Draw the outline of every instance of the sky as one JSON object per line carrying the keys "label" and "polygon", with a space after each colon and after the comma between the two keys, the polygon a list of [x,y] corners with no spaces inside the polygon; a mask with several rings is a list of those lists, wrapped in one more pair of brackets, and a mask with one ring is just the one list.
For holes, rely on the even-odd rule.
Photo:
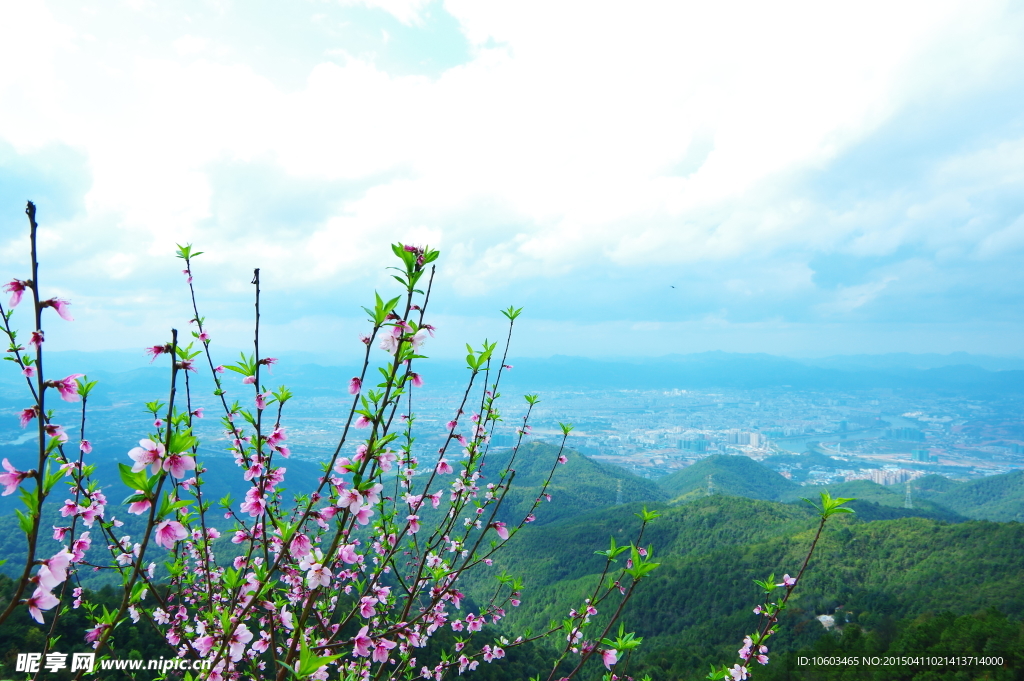
{"label": "sky", "polygon": [[[0,5],[0,278],[28,278],[26,199],[39,206],[42,295],[68,298],[75,322],[46,318],[47,347],[54,350],[138,349],[168,340],[170,327],[187,330],[191,312],[175,244],[191,243],[204,253],[193,264],[198,300],[217,348],[250,347],[253,268],[262,269],[262,345],[270,354],[301,350],[343,360],[356,356],[373,292],[392,293],[390,243],[428,244],[442,252],[428,312],[438,331],[426,354],[456,356],[466,344],[504,335],[499,308],[523,307],[512,355],[626,357],[717,350],[803,356],[861,353],[962,351],[1003,356],[1024,356],[1024,5],[1007,2],[648,2],[638,3],[379,0],[23,2]],[[28,315],[20,307],[11,323],[28,331]]]}

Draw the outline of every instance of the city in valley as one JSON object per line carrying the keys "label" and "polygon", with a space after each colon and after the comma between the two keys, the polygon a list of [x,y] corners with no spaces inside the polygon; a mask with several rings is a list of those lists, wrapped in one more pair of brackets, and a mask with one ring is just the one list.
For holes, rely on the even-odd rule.
{"label": "city in valley", "polygon": [[[575,426],[566,445],[595,460],[622,467],[648,479],[662,477],[711,455],[742,455],[757,460],[798,484],[818,484],[867,479],[889,486],[932,473],[962,481],[1024,468],[1024,421],[1019,394],[1000,391],[925,389],[812,390],[789,387],[718,389],[632,389],[572,388],[551,384],[542,388],[524,440],[558,441],[561,437],[560,422]],[[293,457],[308,461],[325,461],[333,454],[345,425],[353,398],[335,381],[316,373],[280,377],[296,394],[284,410],[282,420]],[[153,430],[152,418],[142,405],[165,391],[154,368],[152,376],[134,383],[123,378],[133,373],[113,374],[89,404],[87,430],[99,457],[119,458]],[[413,392],[414,452],[421,457],[435,455],[448,437],[446,424],[456,416],[465,386],[438,380]],[[228,441],[220,422],[220,405],[194,377],[191,408],[204,407],[206,418],[193,422],[204,456],[228,456]],[[505,385],[499,403],[502,419],[492,433],[491,447],[513,447],[527,405],[521,395],[531,390]],[[16,381],[8,377],[0,387],[0,398],[6,417],[0,423],[0,444],[28,448],[35,431],[19,429],[15,415],[24,400]],[[59,404],[57,418],[72,428],[80,415]],[[468,417],[480,409],[480,396],[476,390],[465,408]],[[232,384],[230,394],[245,405],[247,393]],[[463,417],[455,433],[468,432],[469,418]],[[346,371],[317,367],[321,372]]]}

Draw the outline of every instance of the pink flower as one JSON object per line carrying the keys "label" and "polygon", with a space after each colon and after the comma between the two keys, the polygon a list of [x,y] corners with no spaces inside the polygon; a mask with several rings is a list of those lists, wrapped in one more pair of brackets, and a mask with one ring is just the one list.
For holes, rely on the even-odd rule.
{"label": "pink flower", "polygon": [[255,403],[258,410],[264,410],[266,407],[266,401],[270,394],[271,393],[257,393],[255,397]]}
{"label": "pink flower", "polygon": [[376,615],[375,605],[377,604],[377,600],[375,597],[365,596],[360,599],[360,615],[364,618],[368,619]]}
{"label": "pink flower", "polygon": [[92,451],[92,447],[91,443],[87,440],[83,439],[80,443],[80,449],[82,453],[86,454],[90,454]]}
{"label": "pink flower", "polygon": [[493,525],[499,537],[503,540],[508,540],[509,536],[509,532],[504,522],[494,522]]}
{"label": "pink flower", "polygon": [[0,496],[6,496],[12,494],[17,488],[22,480],[30,477],[30,473],[17,470],[5,457],[2,462],[3,467],[7,472],[0,475],[0,485],[5,485],[5,490]]}
{"label": "pink flower", "polygon": [[453,469],[449,462],[444,458],[442,457],[439,461],[436,468],[436,473],[442,475],[447,474],[451,474],[453,471]]}
{"label": "pink flower", "polygon": [[423,385],[423,381],[421,377],[418,373],[411,373],[410,376],[413,387],[420,387]]}
{"label": "pink flower", "polygon": [[243,384],[250,385],[255,384],[256,380],[256,379],[255,375],[248,375],[250,376],[245,376],[242,381]]}
{"label": "pink flower", "polygon": [[94,648],[98,645],[97,643],[109,625],[105,624],[100,624],[90,629],[86,630],[85,641],[94,644]]}
{"label": "pink flower", "polygon": [[208,655],[214,644],[214,637],[208,635],[197,638],[193,643],[194,646],[200,654],[200,655],[204,657]]}
{"label": "pink flower", "polygon": [[173,548],[175,542],[186,538],[189,534],[180,522],[165,520],[157,525],[155,537],[157,544],[169,550]]}
{"label": "pink flower", "polygon": [[610,670],[613,665],[617,663],[617,651],[614,649],[606,649],[601,651],[602,660],[606,668]]}
{"label": "pink flower", "polygon": [[368,636],[368,626],[363,626],[359,631],[352,641],[354,648],[353,655],[357,657],[370,656],[370,649],[374,642]]}
{"label": "pink flower", "polygon": [[20,302],[24,291],[31,286],[31,282],[17,279],[12,279],[12,281],[4,285],[3,289],[12,294],[9,303],[9,307],[12,309],[16,307]]}
{"label": "pink flower", "polygon": [[52,438],[57,438],[62,443],[68,442],[68,437],[62,426],[55,424],[45,424],[44,429],[48,436]]}
{"label": "pink flower", "polygon": [[214,368],[214,371],[219,374],[221,374],[225,372],[225,367],[222,365],[218,365],[218,366]]}
{"label": "pink flower", "polygon": [[80,537],[73,542],[71,549],[73,556],[73,562],[81,562],[84,558],[85,552],[91,547],[91,541],[90,534],[88,531],[83,533]]}
{"label": "pink flower", "polygon": [[79,506],[78,508],[79,514],[83,519],[87,527],[92,527],[96,518],[103,518],[103,506],[95,503],[88,506]]}
{"label": "pink flower", "polygon": [[359,394],[361,390],[362,383],[361,379],[357,377],[353,377],[349,382],[348,390],[349,394],[354,395]]}
{"label": "pink flower", "polygon": [[307,573],[307,584],[310,589],[314,589],[320,586],[329,586],[332,576],[332,572],[319,563],[313,563]]}
{"label": "pink flower", "polygon": [[347,544],[341,546],[339,550],[339,558],[348,564],[354,564],[358,562],[360,557],[356,552],[353,544]]}
{"label": "pink flower", "polygon": [[354,424],[356,428],[365,428],[371,425],[372,421],[364,415],[360,415]]}
{"label": "pink flower", "polygon": [[281,442],[287,440],[287,436],[283,427],[278,427],[266,438],[266,443],[271,447],[275,449],[279,448]]}
{"label": "pink flower", "polygon": [[293,538],[290,544],[290,549],[293,556],[299,558],[309,555],[311,551],[311,543],[309,539],[306,535],[300,533]]}
{"label": "pink flower", "polygon": [[240,506],[241,511],[249,513],[251,517],[257,517],[263,514],[266,508],[266,503],[262,494],[256,488],[250,487],[246,494],[246,500]]}
{"label": "pink flower", "polygon": [[371,507],[367,505],[360,508],[355,514],[356,521],[361,525],[367,525],[374,514],[374,512]]}
{"label": "pink flower", "polygon": [[76,402],[80,400],[78,393],[78,383],[76,379],[83,377],[83,374],[72,374],[58,381],[47,381],[46,386],[57,388],[63,400],[69,402]]}
{"label": "pink flower", "polygon": [[35,406],[21,410],[19,418],[20,427],[25,428],[30,421],[38,416],[38,406]]}
{"label": "pink flower", "polygon": [[61,526],[52,526],[54,530],[53,536],[54,540],[59,541],[63,541],[67,533],[71,528],[68,526],[59,527]]}
{"label": "pink flower", "polygon": [[203,416],[204,408],[200,407],[192,411],[191,414],[196,418],[197,418],[201,419],[205,417]]}
{"label": "pink flower", "polygon": [[44,333],[40,330],[36,330],[31,332],[30,336],[29,345],[30,347],[38,350],[41,346],[44,341]]}
{"label": "pink flower", "polygon": [[788,587],[792,586],[796,584],[796,578],[792,577],[788,574],[785,574],[783,578],[783,582],[775,585],[779,587],[783,586]]}
{"label": "pink flower", "polygon": [[[143,499],[138,501],[132,502],[129,506],[128,513],[140,515],[149,510],[152,504],[149,499]],[[143,494],[142,490],[136,490],[136,494]]]}
{"label": "pink flower", "polygon": [[743,641],[743,645],[738,652],[738,656],[744,659],[749,659],[753,643],[750,636],[746,636]]}
{"label": "pink flower", "polygon": [[743,681],[748,678],[749,674],[748,670],[744,667],[736,663],[733,668],[729,670],[729,672],[733,680],[734,681]]}
{"label": "pink flower", "polygon": [[35,377],[36,370],[34,366],[30,365],[25,367],[22,371],[23,375],[29,378]]}
{"label": "pink flower", "polygon": [[37,588],[34,592],[32,597],[26,600],[26,604],[32,617],[41,624],[45,622],[41,610],[48,610],[59,604],[59,600],[51,593],[41,588]]}
{"label": "pink flower", "polygon": [[567,457],[563,454],[564,455],[559,455],[558,460],[559,464],[566,464],[568,461]]}
{"label": "pink flower", "polygon": [[73,561],[73,555],[69,552],[67,548],[63,548],[62,550],[46,561],[46,565],[54,577],[61,583],[67,579],[67,569]]}
{"label": "pink flower", "polygon": [[245,646],[253,639],[253,634],[250,632],[245,624],[239,624],[229,639],[230,655],[231,660],[235,662],[240,661],[243,655]]}
{"label": "pink flower", "polygon": [[193,457],[177,453],[171,453],[163,460],[162,467],[165,471],[169,471],[174,478],[184,478],[186,470],[196,470],[196,465]]}
{"label": "pink flower", "polygon": [[376,642],[372,657],[373,661],[381,663],[387,662],[389,657],[388,651],[396,647],[396,643],[383,639],[378,639]]}
{"label": "pink flower", "polygon": [[426,325],[413,335],[411,341],[414,351],[419,351],[420,348],[426,340],[428,333],[433,338],[433,327]]}
{"label": "pink flower", "polygon": [[419,520],[419,516],[415,515],[408,515],[407,519],[409,522],[409,531],[411,534],[415,534],[419,531],[420,527]]}
{"label": "pink flower", "polygon": [[386,333],[382,334],[380,346],[379,347],[393,356],[396,352],[401,342],[401,338],[403,331],[402,326],[395,326],[391,333]]}
{"label": "pink flower", "polygon": [[67,321],[74,321],[73,317],[71,317],[68,307],[70,304],[69,302],[59,298],[54,298],[40,302],[40,308],[53,307],[59,316]]}
{"label": "pink flower", "polygon": [[145,350],[146,354],[151,355],[151,363],[161,354],[168,353],[172,350],[170,344],[166,344],[164,345],[158,345],[147,347]]}
{"label": "pink flower", "polygon": [[135,462],[132,468],[132,472],[139,472],[144,470],[147,465],[152,465],[152,474],[156,474],[160,471],[165,450],[164,445],[159,443],[155,443],[148,439],[144,439],[140,441],[140,447],[133,448],[128,454]]}
{"label": "pink flower", "polygon": [[40,588],[49,591],[60,585],[66,578],[66,576],[62,579],[58,580],[51,569],[46,564],[42,564],[37,573],[36,580]]}

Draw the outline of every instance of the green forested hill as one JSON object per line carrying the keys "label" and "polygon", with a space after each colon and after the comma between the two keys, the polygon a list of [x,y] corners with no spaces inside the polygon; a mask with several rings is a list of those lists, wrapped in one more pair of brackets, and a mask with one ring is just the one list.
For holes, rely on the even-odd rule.
{"label": "green forested hill", "polygon": [[690,466],[658,480],[658,485],[677,501],[687,501],[707,494],[708,486],[707,477],[711,475],[715,493],[767,500],[778,500],[802,488],[772,470],[745,456],[714,455],[696,462]]}
{"label": "green forested hill", "polygon": [[833,497],[842,497],[856,499],[852,507],[867,520],[885,520],[903,517],[922,517],[949,522],[960,522],[969,518],[945,507],[933,499],[922,499],[919,495],[912,498],[912,509],[905,509],[905,489],[904,485],[883,486],[869,480],[857,480],[847,482],[815,487],[808,486],[800,487],[784,496],[783,501],[796,502],[806,498],[816,499],[821,491],[828,490]]}
{"label": "green forested hill", "polygon": [[[566,448],[567,463],[556,467],[554,479],[547,489],[552,498],[552,503],[542,502],[536,513],[536,524],[545,524],[577,516],[590,511],[615,505],[621,488],[621,499],[624,503],[635,502],[655,502],[667,500],[667,494],[654,483],[619,467],[599,463]],[[504,521],[517,524],[529,511],[556,461],[558,448],[541,442],[533,442],[521,447],[511,464],[516,473],[512,488],[504,501],[500,517]],[[488,455],[485,481],[496,480],[500,471],[508,467],[512,451],[498,451]]]}
{"label": "green forested hill", "polygon": [[[914,509],[925,512],[920,515],[955,521],[957,516],[979,520],[1006,521],[1024,521],[1024,471],[1013,471],[1008,473],[965,482],[958,482],[936,475],[928,475],[911,482]],[[861,500],[872,501],[884,506],[903,507],[905,489],[903,485],[883,486],[864,480],[827,486],[835,496],[855,497]],[[817,493],[816,488],[804,487],[786,499],[792,500],[800,496]]]}
{"label": "green forested hill", "polygon": [[971,518],[999,521],[1024,521],[1024,471],[1019,470],[1008,473],[984,478],[951,486],[948,490],[933,496],[932,500],[939,504]]}
{"label": "green forested hill", "polygon": [[[871,522],[844,517],[830,524],[791,604],[773,648],[781,650],[811,646],[826,632],[814,617],[838,612],[865,631],[892,638],[896,622],[930,613],[951,612],[959,616],[994,607],[1018,620],[1024,609],[1024,561],[1024,524],[971,521],[952,525],[920,517]],[[634,661],[638,670],[648,668],[656,679],[693,678],[690,674],[710,661],[731,661],[743,636],[756,622],[750,610],[758,600],[752,579],[797,572],[811,541],[815,522],[812,512],[790,505],[720,496],[660,509],[663,514],[645,536],[662,566],[643,584],[623,614],[627,626],[646,638]],[[609,534],[626,543],[640,522],[628,514],[636,509],[622,507],[564,522],[526,530],[495,564],[526,581],[523,605],[509,612],[508,623],[537,628],[577,607],[593,585],[603,562],[591,552],[606,548]]]}

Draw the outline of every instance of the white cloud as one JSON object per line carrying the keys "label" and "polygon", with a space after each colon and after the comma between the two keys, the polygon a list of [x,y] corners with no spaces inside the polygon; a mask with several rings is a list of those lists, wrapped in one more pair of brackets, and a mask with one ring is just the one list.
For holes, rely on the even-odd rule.
{"label": "white cloud", "polygon": [[[95,271],[119,283],[143,275],[154,257],[166,258],[176,242],[195,241],[225,276],[242,277],[254,259],[273,262],[283,286],[331,285],[361,277],[389,257],[386,244],[399,238],[444,246],[457,291],[475,296],[528,279],[565,277],[593,266],[627,269],[729,259],[763,259],[795,249],[816,253],[838,248],[864,255],[893,253],[906,243],[925,244],[935,252],[991,258],[1020,241],[1017,227],[977,212],[981,186],[1018,186],[1023,166],[1020,140],[992,139],[985,149],[952,150],[925,176],[927,186],[840,201],[808,192],[807,180],[912,107],[960,101],[982,88],[998,88],[1000,75],[1022,60],[1017,35],[1024,15],[1001,3],[866,3],[850,6],[805,2],[652,3],[626,8],[590,3],[450,1],[443,7],[457,18],[473,49],[472,59],[435,77],[394,75],[337,47],[338,58],[309,64],[304,86],[288,90],[240,53],[237,36],[205,34],[202,25],[172,14],[161,31],[144,22],[156,5],[129,14],[114,8],[92,23],[72,8],[30,1],[0,8],[0,60],[20,66],[0,71],[0,99],[20,105],[0,108],[0,137],[22,150],[58,141],[86,153],[93,179],[85,215],[59,228],[69,247],[98,262]],[[294,237],[220,222],[211,169],[226,161],[242,163],[259,159],[277,164],[288,177],[359,187],[328,215],[295,227]],[[764,295],[809,288],[808,268],[788,263],[789,269],[765,283],[736,278],[738,290]],[[422,0],[358,0],[388,12],[407,26],[423,26],[429,3]],[[822,309],[837,313],[863,308],[889,285],[885,280],[847,289]],[[933,230],[934,222],[952,214],[964,217],[956,228]],[[700,167],[677,170],[693,149]],[[337,6],[317,5],[318,17]]]}

